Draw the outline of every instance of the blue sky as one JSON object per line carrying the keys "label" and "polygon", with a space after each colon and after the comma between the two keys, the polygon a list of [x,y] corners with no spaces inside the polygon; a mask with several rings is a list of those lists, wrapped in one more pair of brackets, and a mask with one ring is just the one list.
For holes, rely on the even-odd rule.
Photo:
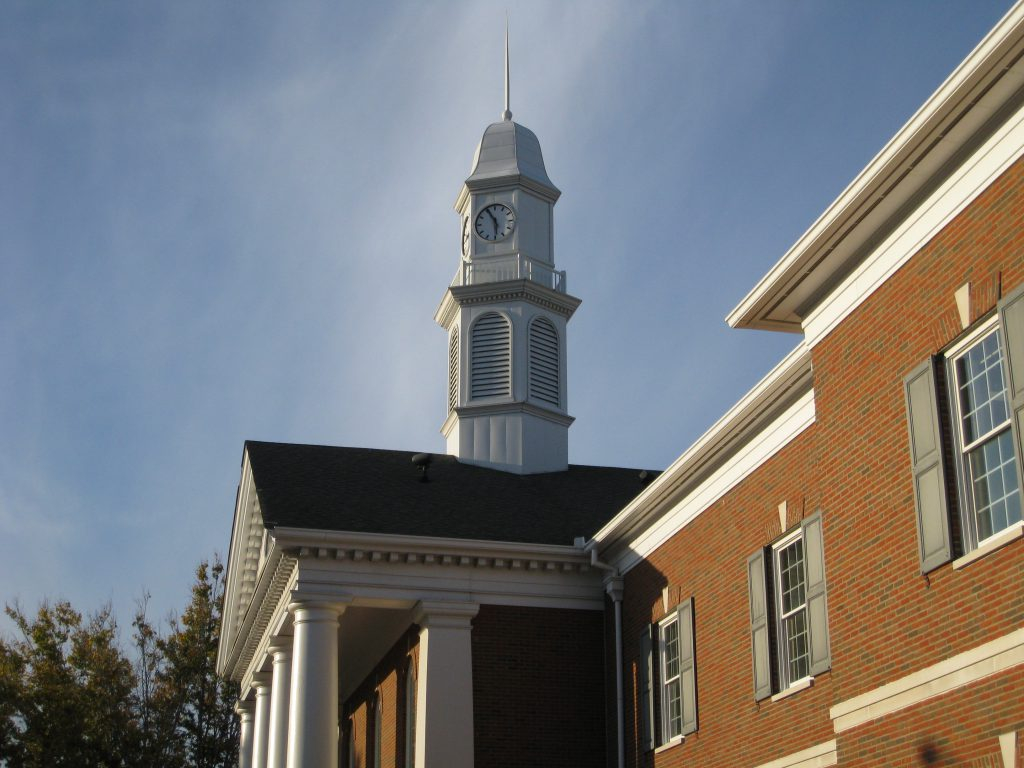
{"label": "blue sky", "polygon": [[661,468],[673,460],[799,341],[794,335],[729,330],[722,319],[1007,11],[1008,0],[688,2],[208,2],[4,2],[0,17],[0,599],[33,608],[43,598],[65,597],[86,611],[110,601],[127,632],[135,599],[148,590],[156,619],[185,604],[192,571],[199,559],[226,552],[243,442],[246,438],[443,452],[446,339],[431,317],[459,260],[459,221],[451,208],[484,128],[501,116],[504,9],[511,17],[512,112],[540,137],[549,175],[564,193],[556,209],[556,262],[583,303],[568,331],[571,462]]}

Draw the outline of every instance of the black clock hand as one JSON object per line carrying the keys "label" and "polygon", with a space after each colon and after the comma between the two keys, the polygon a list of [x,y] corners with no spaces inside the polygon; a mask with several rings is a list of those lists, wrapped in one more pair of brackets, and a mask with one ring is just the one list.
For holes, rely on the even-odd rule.
{"label": "black clock hand", "polygon": [[494,236],[497,237],[498,231],[498,224],[496,218],[491,212],[488,208],[486,211],[488,215],[491,219],[494,225]]}

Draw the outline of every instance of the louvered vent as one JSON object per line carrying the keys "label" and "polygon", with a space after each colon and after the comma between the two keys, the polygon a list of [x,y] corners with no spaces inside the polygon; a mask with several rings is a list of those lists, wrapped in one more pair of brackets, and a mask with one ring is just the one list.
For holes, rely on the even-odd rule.
{"label": "louvered vent", "polygon": [[530,324],[529,345],[529,355],[530,367],[529,378],[530,398],[559,407],[559,353],[557,332],[552,323],[544,318],[537,318]]}
{"label": "louvered vent", "polygon": [[496,313],[489,313],[482,316],[473,326],[471,340],[471,397],[476,398],[510,395],[511,372],[510,325],[504,317]]}
{"label": "louvered vent", "polygon": [[452,329],[449,347],[449,381],[448,402],[449,412],[455,411],[458,401],[458,361],[459,349],[458,326]]}

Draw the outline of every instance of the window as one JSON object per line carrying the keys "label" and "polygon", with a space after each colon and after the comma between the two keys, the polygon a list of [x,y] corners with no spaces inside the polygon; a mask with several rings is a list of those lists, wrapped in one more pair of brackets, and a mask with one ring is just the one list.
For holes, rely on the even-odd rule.
{"label": "window", "polygon": [[417,695],[415,669],[410,659],[405,682],[405,768],[413,768],[415,764],[416,713],[416,699]]}
{"label": "window", "polygon": [[803,540],[798,531],[795,536],[789,536],[773,548],[773,569],[776,576],[775,590],[776,600],[775,608],[778,619],[779,676],[781,688],[786,688],[796,681],[809,676],[808,635],[806,608],[806,581],[804,569]]}
{"label": "window", "polygon": [[471,397],[478,398],[511,395],[511,330],[509,322],[504,316],[494,312],[483,314],[474,324],[471,333]]}
{"label": "window", "polygon": [[[949,561],[957,554],[975,551],[1011,528],[1020,529],[1022,519],[1019,418],[1024,407],[1024,287],[999,303],[997,315],[967,335],[941,357],[926,361],[904,379],[921,571],[925,574]],[[947,457],[952,457],[958,515],[951,515],[946,481]]]}
{"label": "window", "polygon": [[[641,693],[640,697],[642,738],[645,749],[652,749],[659,743],[666,744],[697,730],[696,679],[693,604],[692,597],[680,605],[656,625],[650,627],[641,640]],[[655,698],[660,712],[660,742],[655,729]],[[657,670],[661,675],[656,687]]]}
{"label": "window", "polygon": [[382,698],[379,692],[375,694],[372,705],[373,733],[372,756],[372,764],[373,768],[381,768],[382,762],[382,722],[383,718],[382,707]]}
{"label": "window", "polygon": [[760,700],[795,686],[799,682],[829,669],[831,665],[827,616],[826,591],[822,542],[822,517],[820,511],[803,521],[799,529],[787,535],[766,550],[759,550],[747,559],[753,671],[755,699]]}
{"label": "window", "polygon": [[955,415],[956,460],[960,481],[961,519],[965,548],[970,549],[1021,519],[1021,495],[1011,429],[1004,371],[1004,358],[998,327],[991,327],[979,337],[971,338],[965,349],[947,357],[951,401]]}

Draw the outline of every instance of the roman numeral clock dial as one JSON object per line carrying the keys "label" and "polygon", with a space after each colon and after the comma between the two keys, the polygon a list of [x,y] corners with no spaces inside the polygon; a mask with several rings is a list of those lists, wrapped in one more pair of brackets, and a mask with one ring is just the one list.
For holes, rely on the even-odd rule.
{"label": "roman numeral clock dial", "polygon": [[514,229],[515,221],[515,213],[507,206],[500,203],[493,203],[482,209],[476,216],[474,227],[477,235],[485,241],[494,242],[502,240],[509,236]]}

